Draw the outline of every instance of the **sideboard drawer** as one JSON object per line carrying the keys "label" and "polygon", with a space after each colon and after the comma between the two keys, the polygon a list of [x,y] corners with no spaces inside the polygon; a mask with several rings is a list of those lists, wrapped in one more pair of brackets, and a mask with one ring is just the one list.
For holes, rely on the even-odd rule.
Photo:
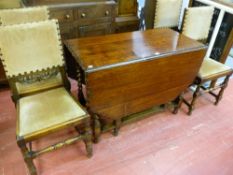
{"label": "sideboard drawer", "polygon": [[100,5],[96,6],[88,6],[80,8],[77,11],[77,18],[80,19],[91,19],[96,18],[111,17],[112,15],[112,6],[108,5]]}
{"label": "sideboard drawer", "polygon": [[116,2],[113,0],[66,0],[25,0],[25,6],[47,5],[50,12],[50,19],[57,19],[59,23],[60,32],[63,40],[68,39],[85,36],[102,35],[113,33],[115,29]]}
{"label": "sideboard drawer", "polygon": [[70,22],[74,20],[73,9],[50,9],[50,17],[53,19],[58,19],[59,23],[68,22]]}
{"label": "sideboard drawer", "polygon": [[78,36],[81,37],[93,36],[104,35],[111,33],[112,33],[111,29],[112,29],[111,23],[104,23],[100,24],[92,25],[83,26],[79,26],[78,29]]}
{"label": "sideboard drawer", "polygon": [[76,38],[77,36],[77,32],[76,32],[74,27],[72,23],[72,22],[70,23],[60,23],[59,25],[62,40],[63,39],[69,39]]}

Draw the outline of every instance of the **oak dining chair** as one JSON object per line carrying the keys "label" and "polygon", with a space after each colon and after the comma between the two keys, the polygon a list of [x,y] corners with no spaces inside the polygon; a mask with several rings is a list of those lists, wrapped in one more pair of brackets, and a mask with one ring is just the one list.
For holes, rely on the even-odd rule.
{"label": "oak dining chair", "polygon": [[[215,97],[215,105],[217,105],[222,98],[224,90],[227,86],[229,79],[233,72],[233,69],[227,66],[208,57],[204,58],[204,59],[197,76],[194,81],[193,85],[196,85],[196,88],[193,93],[192,98],[190,103],[187,99],[183,99],[184,103],[188,106],[188,114],[191,115],[198,95],[201,90],[210,94]],[[191,7],[186,9],[185,12],[182,28],[182,34],[183,34],[191,38],[199,41],[205,43],[208,37],[211,24],[212,18],[214,12],[214,8],[210,6],[206,6],[202,7]],[[225,78],[222,83],[213,85],[214,84],[210,82],[214,82],[221,78]],[[218,92],[215,91],[218,89]]]}
{"label": "oak dining chair", "polygon": [[[13,100],[16,106],[17,113],[16,136],[18,145],[23,155],[26,164],[31,175],[37,174],[33,159],[42,154],[52,151],[80,140],[85,142],[88,157],[92,155],[92,134],[90,126],[90,117],[87,111],[74,99],[69,90],[70,85],[65,72],[65,65],[57,20],[46,20],[46,21],[4,26],[0,26],[0,56],[3,63],[7,78],[9,82]],[[35,150],[32,143],[35,141],[52,133],[69,128],[80,127],[80,126],[85,128],[84,132],[77,134],[76,136],[44,148]]]}

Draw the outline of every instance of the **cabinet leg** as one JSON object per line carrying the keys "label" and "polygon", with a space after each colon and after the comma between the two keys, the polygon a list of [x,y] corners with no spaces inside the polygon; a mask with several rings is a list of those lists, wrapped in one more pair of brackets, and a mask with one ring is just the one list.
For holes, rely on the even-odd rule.
{"label": "cabinet leg", "polygon": [[116,136],[119,134],[119,130],[121,125],[121,119],[118,119],[114,121],[114,124],[113,135]]}

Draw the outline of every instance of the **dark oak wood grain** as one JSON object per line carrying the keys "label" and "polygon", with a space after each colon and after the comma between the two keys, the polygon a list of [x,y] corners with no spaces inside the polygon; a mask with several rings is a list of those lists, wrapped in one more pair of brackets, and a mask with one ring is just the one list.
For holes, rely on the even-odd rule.
{"label": "dark oak wood grain", "polygon": [[135,31],[139,29],[139,25],[138,10],[138,5],[137,0],[116,0],[117,4],[118,4],[117,9],[116,24],[116,31],[114,32],[119,33],[126,32]]}
{"label": "dark oak wood grain", "polygon": [[191,49],[196,49],[201,48],[204,46],[196,41],[190,39],[180,34],[169,29],[162,29],[158,30],[148,30],[144,32],[140,32],[140,31],[128,33],[109,35],[111,36],[102,36],[69,40],[65,42],[65,43],[71,51],[74,56],[76,60],[85,71],[91,70],[105,66],[108,66],[121,63],[126,63],[132,61],[141,61],[142,59],[146,59],[150,57],[165,57],[162,55],[169,54],[177,54],[180,52],[187,51]]}
{"label": "dark oak wood grain", "polygon": [[157,105],[164,104],[174,100],[192,83],[201,65],[207,48],[202,44],[186,37],[176,32],[169,29],[155,29],[142,32],[135,32],[111,35],[107,36],[67,40],[65,44],[69,51],[73,56],[80,68],[80,76],[82,80],[79,79],[79,83],[83,82],[86,84],[87,106],[92,113],[99,115],[101,120],[116,121],[128,115],[142,111]]}

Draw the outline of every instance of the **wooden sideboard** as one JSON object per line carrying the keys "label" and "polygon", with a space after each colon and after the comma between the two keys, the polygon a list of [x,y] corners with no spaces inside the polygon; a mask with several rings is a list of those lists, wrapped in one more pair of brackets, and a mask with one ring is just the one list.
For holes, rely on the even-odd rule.
{"label": "wooden sideboard", "polygon": [[154,28],[154,24],[155,12],[156,0],[145,0],[145,5],[144,9],[145,13],[144,11],[145,25],[146,29],[152,29]]}
{"label": "wooden sideboard", "polygon": [[206,52],[206,47],[202,44],[186,37],[179,33],[169,29],[156,29],[151,30],[109,35],[98,37],[83,38],[70,40],[65,41],[66,51],[66,56],[68,68],[68,75],[76,74],[77,70],[69,68],[76,64],[79,73],[77,77],[79,88],[79,100],[83,102],[82,88],[81,83],[86,84],[86,105],[89,110],[95,117],[95,133],[99,128],[103,128],[105,124],[117,123],[117,128],[124,121],[124,117],[147,109],[157,105],[165,104],[175,99],[192,83],[198,72]]}
{"label": "wooden sideboard", "polygon": [[138,10],[138,5],[137,0],[116,0],[117,4],[117,8],[116,25],[116,33],[126,32],[139,30],[139,25]]}
{"label": "wooden sideboard", "polygon": [[49,7],[50,13],[50,18],[58,19],[62,38],[65,39],[90,36],[103,35],[107,34],[114,33],[115,29],[114,25],[115,21],[116,10],[115,9],[116,5],[115,1],[111,0],[53,0],[24,0],[24,4],[27,6],[46,5]]}

